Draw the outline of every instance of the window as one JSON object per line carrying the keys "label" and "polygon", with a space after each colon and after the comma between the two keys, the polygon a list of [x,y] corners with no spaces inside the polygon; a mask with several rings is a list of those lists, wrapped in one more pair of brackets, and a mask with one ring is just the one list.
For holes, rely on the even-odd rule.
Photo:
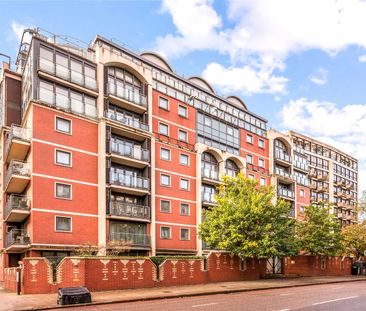
{"label": "window", "polygon": [[252,164],[253,164],[253,156],[248,154],[246,157],[246,159],[247,163]]}
{"label": "window", "polygon": [[70,152],[58,150],[56,148],[56,164],[67,166],[71,166],[71,154]]}
{"label": "window", "polygon": [[164,160],[168,160],[169,162],[170,158],[170,151],[169,149],[161,148],[160,149],[160,158]]}
{"label": "window", "polygon": [[260,184],[261,186],[265,186],[266,184],[266,179],[261,177],[260,180]]}
{"label": "window", "polygon": [[163,186],[168,186],[169,188],[170,184],[170,177],[169,175],[161,174],[160,177],[160,184]]}
{"label": "window", "polygon": [[159,108],[160,108],[168,110],[169,108],[169,102],[166,98],[160,97],[159,98]]}
{"label": "window", "polygon": [[265,166],[264,161],[263,159],[259,159],[258,162],[258,166],[260,167],[264,167]]}
{"label": "window", "polygon": [[59,132],[71,134],[71,120],[64,119],[59,117],[56,117],[56,123],[55,127],[56,131],[60,131]]}
{"label": "window", "polygon": [[178,139],[181,141],[187,142],[188,138],[188,133],[186,131],[180,130],[178,132]]}
{"label": "window", "polygon": [[253,137],[251,135],[247,134],[246,138],[246,142],[250,144],[253,144]]}
{"label": "window", "polygon": [[170,213],[171,211],[171,206],[170,201],[162,200],[160,202],[160,211],[163,213]]}
{"label": "window", "polygon": [[248,177],[249,179],[254,180],[254,175],[253,174],[249,174]]}
{"label": "window", "polygon": [[300,189],[300,197],[305,197],[305,193],[304,189]]}
{"label": "window", "polygon": [[56,224],[55,227],[56,231],[71,232],[72,230],[72,226],[71,219],[70,217],[66,217],[56,216],[55,219]]}
{"label": "window", "polygon": [[264,140],[260,139],[259,138],[258,143],[259,148],[265,149],[263,148],[265,148],[265,144]]}
{"label": "window", "polygon": [[185,203],[181,203],[180,206],[180,215],[183,215],[188,216],[190,213],[190,209],[189,204]]}
{"label": "window", "polygon": [[303,214],[305,213],[305,207],[304,206],[300,206],[300,213]]}
{"label": "window", "polygon": [[189,229],[185,228],[180,228],[180,239],[183,240],[189,240],[190,238]]}
{"label": "window", "polygon": [[180,154],[180,164],[183,165],[187,165],[188,167],[189,163],[189,156],[185,154]]}
{"label": "window", "polygon": [[56,198],[69,199],[71,199],[71,185],[67,184],[57,183],[55,185],[55,194]]}
{"label": "window", "polygon": [[189,180],[187,179],[180,179],[180,189],[183,190],[189,190]]}
{"label": "window", "polygon": [[188,111],[187,107],[180,105],[178,107],[178,115],[185,118],[188,118]]}
{"label": "window", "polygon": [[169,227],[161,227],[160,230],[160,235],[161,239],[170,239],[171,237],[171,228]]}
{"label": "window", "polygon": [[169,129],[168,125],[161,123],[159,123],[159,133],[163,135],[169,135]]}

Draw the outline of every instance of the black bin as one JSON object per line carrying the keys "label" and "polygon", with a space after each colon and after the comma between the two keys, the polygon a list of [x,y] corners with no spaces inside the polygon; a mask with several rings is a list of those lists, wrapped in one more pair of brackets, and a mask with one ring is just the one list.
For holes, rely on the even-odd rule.
{"label": "black bin", "polygon": [[351,270],[351,274],[354,275],[359,275],[361,274],[362,264],[361,262],[361,264],[357,262],[355,262],[352,266]]}
{"label": "black bin", "polygon": [[68,287],[66,288],[60,288],[58,291],[58,295],[57,304],[62,305],[76,304],[91,303],[91,295],[89,291],[86,287]]}

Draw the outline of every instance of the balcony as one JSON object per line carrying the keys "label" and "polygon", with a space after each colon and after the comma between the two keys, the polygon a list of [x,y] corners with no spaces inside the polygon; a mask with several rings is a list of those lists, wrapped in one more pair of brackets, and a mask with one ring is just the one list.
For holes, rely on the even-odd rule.
{"label": "balcony", "polygon": [[39,58],[39,64],[40,76],[44,76],[67,86],[70,86],[70,83],[75,84],[79,87],[85,88],[89,89],[93,91],[97,91],[97,82],[95,76],[90,76],[74,70],[72,70],[67,67],[60,64],[56,64],[50,60],[40,57]]}
{"label": "balcony", "polygon": [[27,186],[30,181],[31,169],[30,163],[13,160],[9,163],[6,175],[6,179],[5,184],[6,184],[5,191],[9,193],[21,193],[25,190]]}
{"label": "balcony", "polygon": [[309,177],[313,178],[317,178],[318,175],[315,169],[311,169],[309,172]]}
{"label": "balcony", "polygon": [[281,187],[278,187],[277,193],[279,197],[283,198],[288,199],[294,200],[295,194],[294,196],[294,191]]}
{"label": "balcony", "polygon": [[112,83],[107,83],[107,90],[108,100],[112,103],[121,107],[138,113],[142,113],[146,112],[147,108],[147,96],[143,95],[138,92],[134,92],[131,90],[122,86],[117,85]]}
{"label": "balcony", "polygon": [[287,166],[291,165],[292,161],[291,157],[283,152],[278,150],[275,150],[275,160],[276,160]]}
{"label": "balcony", "polygon": [[211,170],[203,168],[202,168],[201,172],[202,176],[201,176],[203,181],[208,184],[213,184],[213,185],[222,183],[220,180],[220,176],[219,172],[215,170]]}
{"label": "balcony", "polygon": [[275,167],[275,173],[277,176],[279,178],[284,181],[288,183],[293,183],[294,181],[294,176],[291,174],[277,167]]}
{"label": "balcony", "polygon": [[295,161],[294,160],[293,165],[295,168],[304,172],[308,172],[309,168],[310,167],[306,164],[299,161]]}
{"label": "balcony", "polygon": [[324,186],[318,186],[316,190],[318,192],[319,192],[323,193],[328,192],[328,187]]}
{"label": "balcony", "polygon": [[136,220],[148,222],[150,221],[150,207],[118,201],[117,200],[113,200],[110,202],[109,215],[113,218],[132,220]]}
{"label": "balcony", "polygon": [[113,167],[110,172],[110,180],[111,188],[117,192],[120,192],[129,194],[140,195],[144,195],[149,193],[150,186],[150,182],[149,178],[138,176],[129,175],[113,171]]}
{"label": "balcony", "polygon": [[125,165],[138,168],[143,168],[149,165],[150,159],[150,151],[142,148],[138,145],[133,145],[129,143],[124,142],[120,142],[113,140],[110,141],[109,150],[113,162],[118,164]]}
{"label": "balcony", "polygon": [[353,195],[351,194],[345,194],[345,198],[348,200],[349,200],[353,199]]}
{"label": "balcony", "polygon": [[30,201],[28,197],[27,196],[10,194],[7,198],[7,200],[5,210],[5,221],[10,222],[23,222],[26,217],[30,214]]}
{"label": "balcony", "polygon": [[22,252],[30,246],[30,238],[27,231],[24,229],[12,229],[12,230],[6,233],[5,246],[6,251],[12,253]]}
{"label": "balcony", "polygon": [[342,219],[343,217],[343,213],[342,212],[338,212],[337,214],[337,218]]}
{"label": "balcony", "polygon": [[316,190],[317,188],[317,184],[315,183],[310,183],[309,188],[313,190]]}
{"label": "balcony", "polygon": [[28,153],[30,146],[30,139],[31,137],[29,128],[24,128],[14,125],[12,125],[8,136],[5,148],[6,162],[14,159],[19,160],[24,160]]}
{"label": "balcony", "polygon": [[65,111],[80,115],[81,115],[95,119],[97,116],[97,110],[96,105],[92,105],[86,102],[81,101],[75,98],[71,98],[63,93],[54,92],[44,88],[39,87],[38,90],[38,100],[47,105],[61,109]]}
{"label": "balcony", "polygon": [[202,191],[201,196],[202,205],[209,206],[213,206],[217,204],[215,197],[216,193],[204,192],[203,193]]}
{"label": "balcony", "polygon": [[150,236],[146,234],[137,234],[126,232],[110,232],[109,239],[109,241],[114,242],[120,242],[125,243],[130,247],[141,248],[150,248],[151,243],[150,238]]}
{"label": "balcony", "polygon": [[256,172],[260,172],[259,173],[268,175],[269,174],[269,170],[266,168],[255,165],[251,163],[246,163],[246,169],[250,171]]}
{"label": "balcony", "polygon": [[149,129],[149,125],[142,122],[138,117],[133,117],[127,113],[122,112],[110,109],[105,112],[107,119],[113,122],[113,124],[110,124],[111,126],[116,125],[123,127],[118,134],[136,140],[141,141],[145,139],[150,136]]}
{"label": "balcony", "polygon": [[317,174],[317,177],[316,178],[320,181],[326,181],[328,179],[328,175],[326,174]]}

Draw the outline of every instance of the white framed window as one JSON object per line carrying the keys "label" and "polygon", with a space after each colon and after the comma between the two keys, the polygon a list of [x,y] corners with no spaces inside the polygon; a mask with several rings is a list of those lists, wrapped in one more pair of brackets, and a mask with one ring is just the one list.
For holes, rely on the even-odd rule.
{"label": "white framed window", "polygon": [[250,144],[253,144],[253,139],[252,135],[247,134],[246,137],[246,142]]}
{"label": "white framed window", "polygon": [[180,156],[180,164],[182,165],[189,166],[189,156],[186,154],[181,153]]}
{"label": "white framed window", "polygon": [[300,189],[300,197],[305,197],[305,193],[304,189]]}
{"label": "white framed window", "polygon": [[171,213],[171,202],[166,200],[161,200],[160,203],[160,212],[165,213]]}
{"label": "white framed window", "polygon": [[63,133],[72,135],[72,121],[68,119],[63,118],[56,116],[55,119],[55,131]]}
{"label": "white framed window", "polygon": [[160,227],[160,235],[161,239],[171,239],[171,228],[169,227]]}
{"label": "white framed window", "polygon": [[64,232],[72,232],[72,218],[70,217],[59,216],[55,216],[55,231]]}
{"label": "white framed window", "polygon": [[72,166],[72,156],[71,152],[66,151],[57,149],[55,149],[55,163],[59,165],[68,166]]}
{"label": "white framed window", "polygon": [[180,181],[180,188],[181,190],[185,190],[188,191],[189,189],[189,180],[187,179],[181,178]]}
{"label": "white framed window", "polygon": [[259,158],[258,161],[258,166],[264,168],[265,166],[265,164],[264,159]]}
{"label": "white framed window", "polygon": [[190,230],[187,228],[180,228],[180,240],[190,240]]}
{"label": "white framed window", "polygon": [[190,205],[187,203],[181,203],[180,206],[180,215],[189,216],[190,214]]}
{"label": "white framed window", "polygon": [[170,175],[162,174],[160,176],[160,185],[168,187],[170,187],[171,181],[171,177]]}
{"label": "white framed window", "polygon": [[182,130],[178,130],[178,139],[181,141],[187,142],[188,140],[188,134],[187,132]]}
{"label": "white framed window", "polygon": [[252,164],[253,164],[253,156],[249,154],[246,156],[246,159],[247,163]]}
{"label": "white framed window", "polygon": [[300,208],[300,213],[303,214],[305,213],[305,207],[301,205]]}
{"label": "white framed window", "polygon": [[168,136],[169,134],[169,127],[168,125],[163,123],[159,123],[159,134],[165,135]]}
{"label": "white framed window", "polygon": [[253,174],[249,174],[248,177],[249,179],[254,180],[255,178]]}
{"label": "white framed window", "polygon": [[265,149],[263,148],[265,148],[265,144],[264,140],[260,139],[259,138],[258,143],[259,148]]}
{"label": "white framed window", "polygon": [[169,110],[169,103],[168,99],[159,96],[159,108],[166,109],[164,110]]}
{"label": "white framed window", "polygon": [[170,161],[171,157],[170,159],[171,155],[171,151],[168,149],[161,147],[160,150],[160,159]]}
{"label": "white framed window", "polygon": [[188,118],[188,108],[182,105],[179,105],[178,108],[178,115],[185,118]]}
{"label": "white framed window", "polygon": [[266,179],[262,177],[260,179],[260,185],[262,186],[266,186]]}
{"label": "white framed window", "polygon": [[56,198],[65,199],[72,199],[72,186],[69,184],[60,183],[56,182],[55,185],[55,196]]}

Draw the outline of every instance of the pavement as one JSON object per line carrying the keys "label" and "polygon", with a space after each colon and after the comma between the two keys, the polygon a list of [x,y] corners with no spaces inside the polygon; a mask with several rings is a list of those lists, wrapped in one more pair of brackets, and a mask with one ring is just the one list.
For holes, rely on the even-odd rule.
{"label": "pavement", "polygon": [[[188,297],[221,294],[225,294],[251,291],[266,290],[289,288],[305,286],[337,283],[366,281],[366,276],[346,276],[342,277],[309,277],[293,278],[267,279],[250,281],[225,282],[194,285],[167,287],[160,287],[140,289],[119,290],[98,292],[92,292],[92,305],[103,305],[124,302],[131,302],[153,300],[167,298]],[[56,303],[57,294],[19,295],[0,290],[0,310],[43,310],[60,308]],[[70,305],[65,307],[70,309]]]}

